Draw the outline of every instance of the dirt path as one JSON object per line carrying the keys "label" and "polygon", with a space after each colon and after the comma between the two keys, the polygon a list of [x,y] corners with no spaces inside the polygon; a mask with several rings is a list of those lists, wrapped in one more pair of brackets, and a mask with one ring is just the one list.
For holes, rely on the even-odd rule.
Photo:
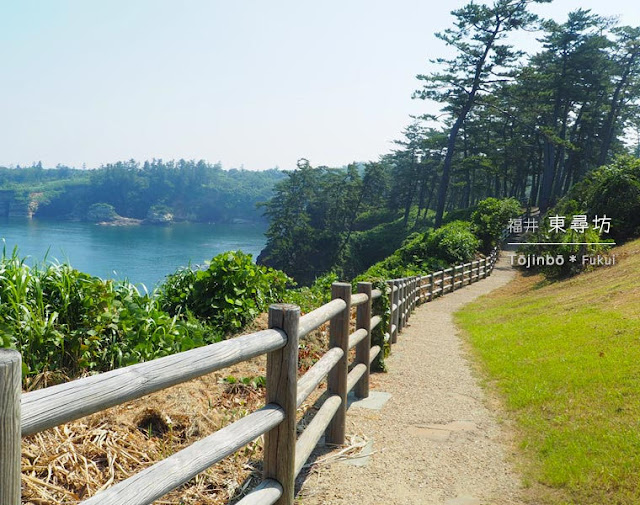
{"label": "dirt path", "polygon": [[518,478],[506,462],[507,447],[503,429],[487,406],[485,395],[471,369],[452,319],[453,312],[474,299],[507,283],[514,275],[504,254],[491,277],[420,307],[412,315],[409,325],[399,337],[388,360],[389,373],[372,375],[372,391],[391,393],[391,397],[380,411],[351,406],[347,419],[347,433],[372,439],[372,453],[365,466],[356,466],[340,461],[320,466],[308,476],[300,494],[301,503],[305,505],[336,504],[388,505],[425,504],[468,505],[519,503],[520,486]]}

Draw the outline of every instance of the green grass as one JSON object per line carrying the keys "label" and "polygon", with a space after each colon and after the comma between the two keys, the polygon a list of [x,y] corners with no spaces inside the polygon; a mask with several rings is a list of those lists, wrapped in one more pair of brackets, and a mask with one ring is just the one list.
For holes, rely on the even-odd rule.
{"label": "green grass", "polygon": [[599,269],[564,281],[546,283],[539,277],[524,277],[466,307],[456,315],[457,320],[466,333],[491,387],[496,387],[508,412],[516,421],[522,471],[526,482],[541,484],[534,493],[540,501],[577,504],[640,504],[640,240],[615,250],[620,263],[613,267]]}

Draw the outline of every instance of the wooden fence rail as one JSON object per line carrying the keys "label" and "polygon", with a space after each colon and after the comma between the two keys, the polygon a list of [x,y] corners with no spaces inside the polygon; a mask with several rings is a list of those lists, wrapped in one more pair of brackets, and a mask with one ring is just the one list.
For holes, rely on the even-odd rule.
{"label": "wooden fence rail", "polygon": [[[400,331],[407,325],[415,307],[491,275],[498,254],[495,248],[488,257],[424,275],[390,280],[385,293],[366,282],[359,283],[353,295],[350,283],[332,284],[332,301],[302,316],[298,306],[283,304],[271,305],[269,312],[269,329],[150,361],[23,394],[21,390],[21,356],[17,351],[0,349],[0,505],[19,505],[21,501],[21,438],[265,354],[267,355],[266,406],[202,439],[144,470],[82,502],[86,505],[146,505],[174,490],[214,464],[264,434],[264,481],[239,501],[243,505],[293,505],[295,480],[324,433],[328,443],[344,444],[347,396],[352,389],[358,399],[369,396],[369,367],[382,350],[380,345],[371,346],[371,334],[383,321],[383,314],[372,315],[372,301],[384,295],[389,297],[385,341],[390,345],[397,342]],[[298,380],[298,341],[326,322],[330,323],[330,349]],[[328,386],[326,400],[302,433],[296,437],[296,410],[326,378]],[[355,308],[355,331],[351,332],[351,308]],[[349,351],[354,348],[356,357],[349,367]]]}

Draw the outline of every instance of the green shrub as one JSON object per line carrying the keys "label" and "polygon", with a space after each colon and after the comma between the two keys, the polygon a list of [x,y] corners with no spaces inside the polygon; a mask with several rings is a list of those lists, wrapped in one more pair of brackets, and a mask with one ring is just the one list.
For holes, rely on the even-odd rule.
{"label": "green shrub", "polygon": [[96,203],[91,205],[87,211],[87,220],[91,222],[107,222],[115,220],[118,216],[113,206],[109,204],[105,203]]}
{"label": "green shrub", "polygon": [[335,282],[340,281],[338,276],[335,272],[330,272],[316,279],[310,286],[306,286],[296,289],[290,289],[285,292],[284,299],[285,302],[297,305],[300,307],[303,314],[321,306],[331,300],[331,285]]}
{"label": "green shrub", "polygon": [[494,246],[498,245],[502,232],[509,222],[509,219],[517,217],[521,212],[521,207],[518,201],[513,198],[502,199],[502,200],[491,197],[478,202],[476,210],[471,214],[472,231],[481,240],[481,248],[484,253],[488,253]]}
{"label": "green shrub", "polygon": [[382,208],[371,209],[359,214],[354,223],[355,230],[360,231],[365,231],[386,223],[394,221],[397,217],[397,212],[390,210],[384,207]]}
{"label": "green shrub", "polygon": [[464,221],[454,221],[445,225],[430,233],[426,238],[426,255],[440,259],[447,264],[466,262],[472,259],[478,249],[480,242],[477,237],[473,234],[469,223]]}
{"label": "green shrub", "polygon": [[359,282],[372,282],[372,289],[379,289],[384,294],[372,301],[372,314],[381,316],[381,321],[373,330],[371,336],[371,346],[379,346],[381,350],[371,364],[372,370],[380,372],[386,371],[386,367],[385,358],[389,355],[390,349],[390,343],[387,338],[389,330],[389,319],[390,313],[389,298],[386,293],[388,277],[374,277],[365,275],[361,275],[352,281],[353,290],[355,291]]}
{"label": "green shrub", "polygon": [[283,272],[254,264],[251,255],[237,251],[223,253],[213,258],[205,270],[196,270],[190,267],[181,270],[169,276],[159,290],[159,297],[162,308],[174,315],[192,314],[198,319],[212,325],[221,334],[236,332],[267,308],[270,303],[283,301],[286,285],[292,281]]}
{"label": "green shrub", "polygon": [[407,231],[401,218],[394,221],[378,225],[368,230],[357,232],[353,234],[344,254],[344,261],[342,265],[344,277],[352,278],[365,270],[377,262],[382,260],[395,252],[402,244],[407,235]]}
{"label": "green shrub", "polygon": [[471,215],[475,212],[477,208],[476,206],[466,208],[462,209],[455,209],[450,211],[445,214],[443,220],[443,224],[459,220],[466,221],[471,221]]}
{"label": "green shrub", "polygon": [[[566,233],[551,233],[546,229],[528,236],[528,242],[561,242],[561,245],[524,245],[519,247],[517,254],[527,256],[532,260],[537,257],[553,258],[553,264],[537,265],[533,264],[529,267],[525,265],[518,265],[528,272],[539,272],[551,279],[572,276],[584,270],[587,265],[582,265],[582,256],[587,255],[605,254],[608,250],[608,246],[600,245],[602,241],[597,231],[590,227],[583,234],[575,230],[567,229]],[[573,215],[565,216],[567,222],[571,222]],[[557,264],[557,258],[562,258],[562,264]],[[571,261],[572,256],[575,256],[575,261]],[[514,265],[518,266],[516,262],[514,257]],[[590,244],[576,244],[581,242]],[[584,214],[582,211],[575,214]]]}
{"label": "green shrub", "polygon": [[619,156],[610,165],[601,167],[588,174],[584,180],[574,186],[566,197],[561,200],[552,212],[561,214],[576,213],[578,209],[584,209],[590,217],[601,216],[611,217],[611,231],[608,236],[618,241],[623,241],[640,234],[640,159],[630,156]]}
{"label": "green shrub", "polygon": [[102,371],[179,352],[203,344],[205,332],[201,324],[192,320],[180,321],[161,310],[156,300],[148,295],[141,295],[134,286],[126,282],[106,281],[78,271],[65,264],[45,264],[30,268],[14,249],[12,256],[0,258],[0,347],[16,348],[23,355],[23,372],[25,376],[51,371],[71,377],[90,371]]}

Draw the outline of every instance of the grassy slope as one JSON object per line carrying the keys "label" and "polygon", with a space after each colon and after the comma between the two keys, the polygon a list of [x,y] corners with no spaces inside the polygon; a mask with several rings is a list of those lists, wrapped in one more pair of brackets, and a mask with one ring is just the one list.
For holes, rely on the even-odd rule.
{"label": "grassy slope", "polygon": [[595,504],[640,504],[640,240],[615,249],[617,265],[598,269],[564,281],[546,284],[540,276],[521,277],[500,290],[468,306],[457,314],[457,320],[465,330],[482,367],[503,398],[506,408],[517,423],[525,480],[541,483],[548,488],[537,498],[556,503]]}

